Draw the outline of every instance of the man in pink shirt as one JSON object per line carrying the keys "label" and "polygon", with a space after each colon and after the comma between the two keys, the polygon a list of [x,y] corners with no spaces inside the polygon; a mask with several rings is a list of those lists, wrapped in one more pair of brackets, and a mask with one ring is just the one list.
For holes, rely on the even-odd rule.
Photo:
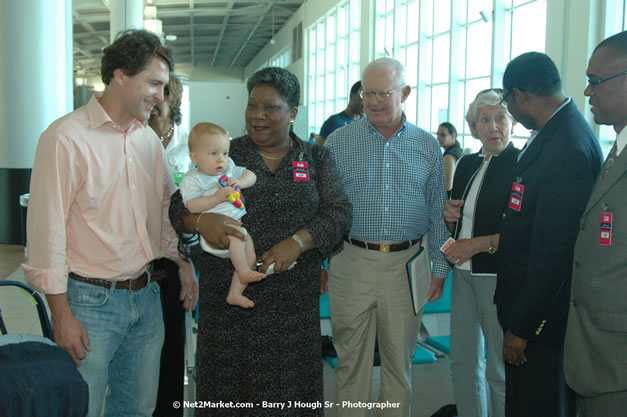
{"label": "man in pink shirt", "polygon": [[158,138],[146,122],[153,107],[163,100],[163,91],[173,64],[170,50],[162,46],[158,36],[142,30],[130,30],[120,33],[112,45],[104,49],[100,72],[106,88],[101,98],[92,97],[88,104],[52,123],[40,138],[33,167],[27,224],[29,262],[24,267],[27,282],[47,296],[53,320],[55,341],[70,354],[89,386],[89,416],[100,416],[108,386],[105,415],[151,416],[156,402],[160,357],[164,334],[159,286],[149,278],[151,260],[166,256],[178,263],[182,286],[181,297],[185,309],[189,310],[196,304],[197,288],[192,266],[178,257],[176,235],[168,220],[169,199],[175,188]]}

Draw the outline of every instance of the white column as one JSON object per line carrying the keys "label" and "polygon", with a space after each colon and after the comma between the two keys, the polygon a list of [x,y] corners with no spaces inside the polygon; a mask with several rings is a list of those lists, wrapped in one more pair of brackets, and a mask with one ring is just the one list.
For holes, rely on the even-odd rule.
{"label": "white column", "polygon": [[588,99],[583,93],[587,85],[586,70],[590,58],[596,46],[607,37],[622,30],[622,13],[617,13],[623,6],[622,0],[552,0],[547,2],[547,21],[549,25],[547,29],[546,50],[548,55],[552,57],[561,73],[563,86],[566,94],[571,97],[587,120],[600,141],[601,147],[606,155],[609,150],[615,137],[613,130],[609,127],[596,125],[588,103]]}
{"label": "white column", "polygon": [[570,96],[594,128],[592,116],[586,103],[586,97],[582,94],[587,84],[585,72],[588,62],[594,48],[602,38],[603,20],[603,0],[553,0],[547,2],[547,19],[546,52],[554,61],[560,72],[565,93]]}
{"label": "white column", "polygon": [[110,0],[110,39],[112,43],[117,35],[122,30],[134,28],[139,29],[143,28],[143,9],[144,7],[143,0]]}
{"label": "white column", "polygon": [[21,0],[21,1],[0,1],[0,96],[1,106],[0,117],[0,168],[31,168],[38,139],[43,130],[55,119],[72,110],[72,52],[70,48],[72,32],[71,20],[71,0]]}
{"label": "white column", "polygon": [[28,193],[31,169],[39,136],[51,122],[72,110],[72,49],[71,0],[22,0],[18,1],[0,1],[0,104],[0,192],[0,242],[17,244],[21,239],[19,209],[19,194]]}

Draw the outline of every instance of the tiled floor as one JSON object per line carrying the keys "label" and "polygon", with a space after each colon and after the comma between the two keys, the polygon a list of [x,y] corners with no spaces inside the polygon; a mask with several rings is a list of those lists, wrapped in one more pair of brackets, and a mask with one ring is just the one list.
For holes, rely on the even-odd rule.
{"label": "tiled floor", "polygon": [[[439,358],[435,363],[431,364],[414,365],[412,369],[413,393],[413,417],[429,417],[443,405],[453,403],[452,389],[450,378],[450,368],[448,358]],[[9,331],[13,333],[22,333],[41,334],[39,323],[35,308],[30,301],[30,297],[21,290],[3,287],[0,290],[0,307]],[[9,279],[23,282],[23,274],[20,264],[25,261],[23,249],[21,246],[0,244],[0,279]],[[325,401],[333,402],[335,398],[335,382],[334,371],[325,361],[324,373]],[[373,373],[372,399],[376,399],[379,387],[380,375],[380,368],[376,367]],[[328,407],[325,411],[325,417],[336,417],[336,410]]]}

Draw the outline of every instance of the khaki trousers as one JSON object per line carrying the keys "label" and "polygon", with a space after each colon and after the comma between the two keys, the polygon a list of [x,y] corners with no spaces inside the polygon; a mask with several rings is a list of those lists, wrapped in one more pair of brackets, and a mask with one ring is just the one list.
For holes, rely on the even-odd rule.
{"label": "khaki trousers", "polygon": [[367,407],[359,408],[343,405],[343,401],[370,403],[371,384],[375,339],[378,328],[379,348],[381,363],[381,379],[378,403],[391,402],[397,408],[376,409],[376,416],[411,417],[411,360],[416,346],[422,311],[414,315],[409,289],[406,265],[410,258],[418,252],[420,244],[403,251],[385,253],[361,248],[345,242],[343,250],[330,258],[329,266],[329,303],[332,322],[333,340],[338,356],[338,364],[336,370],[338,417],[371,416]]}

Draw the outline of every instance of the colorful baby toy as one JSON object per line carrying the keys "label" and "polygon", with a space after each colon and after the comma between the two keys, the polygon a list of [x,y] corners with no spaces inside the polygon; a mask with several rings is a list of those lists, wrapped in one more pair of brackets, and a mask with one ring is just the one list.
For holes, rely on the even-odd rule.
{"label": "colorful baby toy", "polygon": [[[237,208],[241,209],[245,208],[246,203],[244,198],[239,187],[235,186],[237,187],[233,187],[235,191],[227,196],[227,200]],[[227,183],[228,178],[225,176],[221,176],[218,181],[218,185],[220,188],[224,188],[228,186]]]}

